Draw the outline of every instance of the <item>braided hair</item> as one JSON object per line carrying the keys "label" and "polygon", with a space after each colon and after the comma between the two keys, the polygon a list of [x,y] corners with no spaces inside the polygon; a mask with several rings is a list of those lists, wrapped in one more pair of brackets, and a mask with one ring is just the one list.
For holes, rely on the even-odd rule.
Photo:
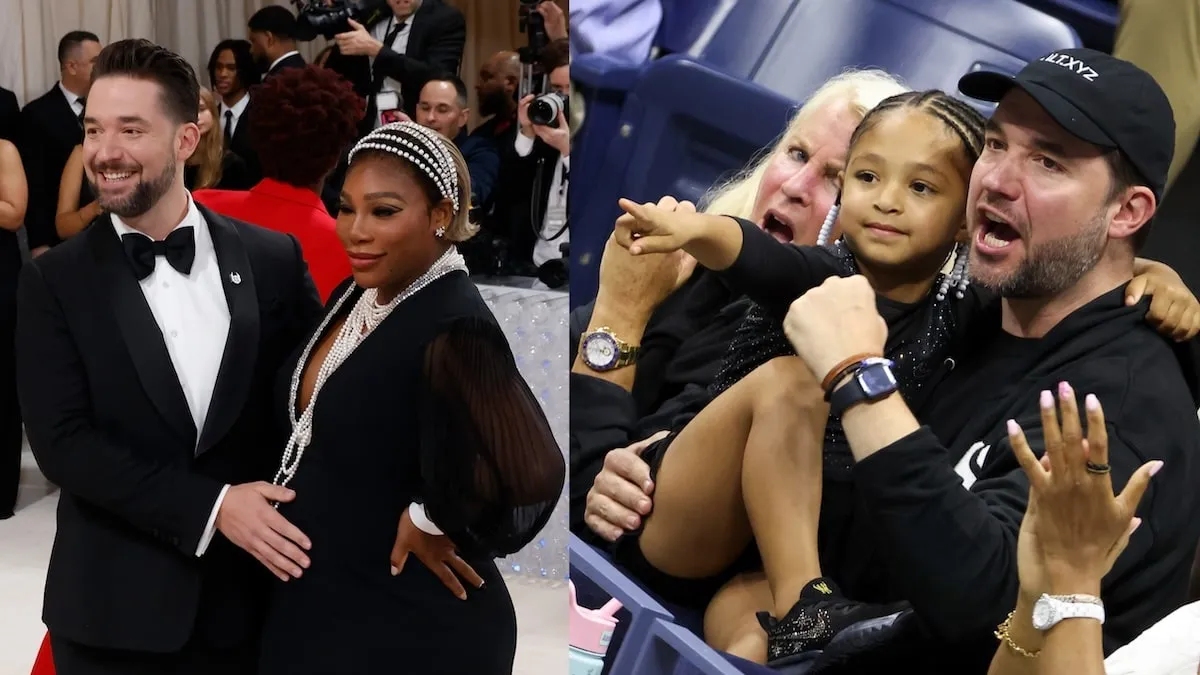
{"label": "braided hair", "polygon": [[[971,165],[977,161],[983,149],[986,122],[982,115],[970,106],[940,90],[930,90],[905,92],[891,96],[883,100],[866,114],[851,136],[847,157],[852,156],[854,148],[863,135],[877,124],[881,116],[888,111],[904,108],[922,109],[943,122],[959,139]],[[839,210],[841,193],[827,216],[818,234],[818,246],[827,243]]]}

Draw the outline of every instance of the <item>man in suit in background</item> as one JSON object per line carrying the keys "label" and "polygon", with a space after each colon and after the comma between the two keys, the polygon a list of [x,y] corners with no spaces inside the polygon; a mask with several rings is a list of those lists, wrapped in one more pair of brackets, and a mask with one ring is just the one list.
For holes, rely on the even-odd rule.
{"label": "man in suit in background", "polygon": [[[363,104],[349,83],[332,71],[313,64],[302,69],[290,69],[269,79],[255,90],[255,104],[247,121],[259,151],[264,175],[263,180],[248,191],[220,190],[201,190],[192,194],[195,200],[219,213],[277,231],[293,235],[297,238],[321,298],[326,301],[334,288],[352,274],[349,260],[335,230],[336,222],[326,210],[321,199],[321,185],[337,163],[344,149],[356,139],[358,124],[363,114]],[[323,123],[314,126],[310,120],[319,116]],[[292,111],[290,115],[276,114],[281,109]]]}
{"label": "man in suit in background", "polygon": [[20,110],[15,93],[0,86],[0,138],[14,143],[19,137],[18,131],[20,122]]}
{"label": "man in suit in background", "polygon": [[517,94],[519,90],[521,74],[521,65],[518,53],[511,51],[501,51],[494,54],[481,66],[476,86],[479,116],[490,118],[476,127],[471,133],[492,140],[498,144],[507,137],[507,144],[511,145],[516,130]]}
{"label": "man in suit in background", "polygon": [[383,123],[394,121],[395,111],[402,111],[413,118],[421,89],[429,78],[437,73],[458,74],[466,38],[465,19],[460,11],[441,0],[387,0],[387,9],[381,7],[369,16],[363,24],[351,21],[352,31],[335,36],[337,46],[326,65],[341,74],[353,83],[357,92],[367,99],[367,112],[363,126],[363,134]]}
{"label": "man in suit in background", "polygon": [[259,78],[251,49],[251,44],[248,40],[223,39],[214,49],[207,65],[212,90],[219,98],[217,120],[223,135],[225,148],[237,155],[245,162],[251,183],[257,183],[261,178],[261,168],[250,140],[249,125],[241,123],[248,118],[247,112],[251,97],[249,91],[251,86],[258,84]]}
{"label": "man in suit in background", "polygon": [[440,133],[454,142],[466,160],[471,182],[471,210],[486,208],[499,172],[500,159],[496,146],[487,138],[467,135],[466,126],[470,113],[467,88],[461,79],[451,74],[440,74],[430,79],[421,90],[415,121]]}
{"label": "man in suit in background", "polygon": [[285,68],[302,68],[307,64],[296,48],[296,41],[298,30],[296,18],[287,8],[277,5],[269,5],[256,12],[248,21],[248,35],[254,60],[265,78],[269,77]]}
{"label": "man in suit in background", "polygon": [[291,500],[291,491],[256,480],[271,473],[284,447],[273,392],[278,370],[322,311],[295,239],[219,216],[194,203],[183,184],[184,163],[199,143],[197,78],[186,60],[143,39],[115,42],[100,54],[85,119],[84,162],[86,174],[108,216],[22,269],[18,293],[17,376],[20,401],[31,446],[44,475],[61,488],[56,537],[46,580],[43,619],[48,626],[58,675],[145,674],[248,675],[256,670],[258,633],[269,579],[263,567],[280,578],[299,577],[310,542],[272,507],[272,500]]}
{"label": "man in suit in background", "polygon": [[72,151],[83,139],[82,118],[90,85],[92,69],[102,46],[96,34],[84,31],[73,31],[65,35],[59,42],[57,55],[60,66],[60,81],[45,94],[26,105],[21,114],[21,134],[17,142],[28,181],[29,199],[25,222],[30,253],[36,257],[61,241],[55,229],[58,193],[62,172]]}

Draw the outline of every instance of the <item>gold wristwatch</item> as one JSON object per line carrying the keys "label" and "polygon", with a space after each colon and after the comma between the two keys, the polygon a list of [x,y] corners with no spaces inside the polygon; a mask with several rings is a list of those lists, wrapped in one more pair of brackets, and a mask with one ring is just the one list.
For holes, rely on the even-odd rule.
{"label": "gold wristwatch", "polygon": [[602,326],[584,334],[580,344],[580,353],[585,364],[594,371],[603,372],[627,366],[634,363],[640,350],[639,346],[631,345],[621,340],[607,327]]}

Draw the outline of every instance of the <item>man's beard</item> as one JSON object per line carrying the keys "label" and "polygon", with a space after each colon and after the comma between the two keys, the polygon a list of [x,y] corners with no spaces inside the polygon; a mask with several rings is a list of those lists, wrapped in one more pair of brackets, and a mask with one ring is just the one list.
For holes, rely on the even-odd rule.
{"label": "man's beard", "polygon": [[486,92],[479,102],[479,113],[481,117],[486,117],[494,115],[504,114],[507,109],[507,103],[508,97],[503,90]]}
{"label": "man's beard", "polygon": [[1107,225],[1103,214],[1097,214],[1080,232],[1057,239],[1029,247],[1026,255],[1015,271],[1002,278],[987,278],[976,274],[981,266],[973,265],[971,271],[972,281],[1006,298],[1017,299],[1028,299],[1053,297],[1072,287],[1089,272],[1093,269],[1102,256],[1107,244]]}
{"label": "man's beard", "polygon": [[[173,157],[160,174],[148,181],[141,177],[130,193],[122,197],[105,196],[96,182],[89,179],[90,186],[100,206],[106,211],[123,218],[137,218],[148,212],[166,193],[174,182],[177,165]],[[100,174],[105,170],[96,170],[97,180],[103,180]]]}

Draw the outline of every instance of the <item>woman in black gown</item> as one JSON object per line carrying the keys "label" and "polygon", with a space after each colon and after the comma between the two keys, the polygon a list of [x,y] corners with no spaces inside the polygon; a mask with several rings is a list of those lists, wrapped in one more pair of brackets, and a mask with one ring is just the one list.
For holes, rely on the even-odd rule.
{"label": "woman in black gown", "polygon": [[[295,500],[278,506],[281,513],[310,538],[309,565],[298,578],[275,583],[263,636],[259,673],[267,675],[418,673],[490,675],[512,672],[517,626],[511,600],[493,559],[521,549],[547,523],[565,481],[565,462],[536,400],[518,372],[506,338],[473,284],[453,244],[472,235],[466,215],[470,190],[465,163],[451,141],[407,121],[379,128],[354,147],[336,227],[353,263],[354,276],[332,294],[326,318],[282,378],[280,408],[293,432],[275,481],[295,490]],[[438,577],[454,573],[468,581],[464,601]],[[414,552],[404,563],[393,547]]]}

